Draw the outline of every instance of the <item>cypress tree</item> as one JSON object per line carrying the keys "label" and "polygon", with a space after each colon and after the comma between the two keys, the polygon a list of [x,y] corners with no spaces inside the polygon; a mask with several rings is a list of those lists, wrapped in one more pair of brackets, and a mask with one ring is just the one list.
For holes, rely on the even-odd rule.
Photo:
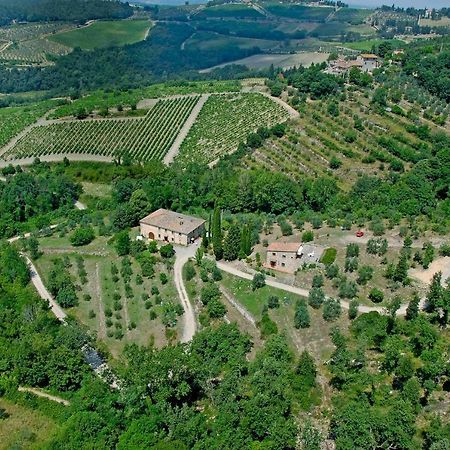
{"label": "cypress tree", "polygon": [[238,259],[241,243],[241,235],[240,228],[238,224],[233,224],[230,228],[224,240],[223,253],[224,259],[228,261],[232,261]]}
{"label": "cypress tree", "polygon": [[242,230],[241,237],[241,254],[245,257],[250,255],[252,251],[251,244],[251,234],[250,230],[249,225],[245,225]]}
{"label": "cypress tree", "polygon": [[212,228],[212,239],[214,254],[217,260],[221,260],[223,257],[222,229],[221,224],[221,209],[216,206],[214,210]]}
{"label": "cypress tree", "polygon": [[412,299],[410,301],[406,310],[406,317],[405,315],[406,320],[413,320],[417,318],[418,316],[420,299],[416,291],[413,295]]}

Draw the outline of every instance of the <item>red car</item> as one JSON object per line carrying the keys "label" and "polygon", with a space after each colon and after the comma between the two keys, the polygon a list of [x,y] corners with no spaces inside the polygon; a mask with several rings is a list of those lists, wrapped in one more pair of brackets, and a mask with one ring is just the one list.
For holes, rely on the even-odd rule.
{"label": "red car", "polygon": [[356,237],[362,237],[364,236],[364,232],[360,230],[356,232]]}

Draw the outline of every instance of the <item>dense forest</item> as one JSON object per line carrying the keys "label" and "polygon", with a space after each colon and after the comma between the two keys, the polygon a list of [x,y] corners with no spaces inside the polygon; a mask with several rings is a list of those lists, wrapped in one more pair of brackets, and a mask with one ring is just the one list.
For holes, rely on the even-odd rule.
{"label": "dense forest", "polygon": [[0,25],[8,25],[12,20],[33,22],[42,21],[76,21],[83,22],[94,19],[122,19],[132,15],[132,9],[128,4],[117,1],[93,0],[0,0]]}

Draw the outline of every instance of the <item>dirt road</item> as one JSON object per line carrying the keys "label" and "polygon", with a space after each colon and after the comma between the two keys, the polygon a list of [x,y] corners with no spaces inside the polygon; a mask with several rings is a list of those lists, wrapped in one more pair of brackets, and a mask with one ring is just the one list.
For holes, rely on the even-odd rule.
{"label": "dirt road", "polygon": [[187,136],[191,128],[195,122],[204,105],[210,96],[210,94],[203,94],[191,112],[177,136],[174,142],[169,150],[165,156],[163,162],[167,165],[173,162],[174,159],[177,155],[183,142]]}
{"label": "dirt road", "polygon": [[[270,277],[266,277],[266,284],[275,288],[307,298],[309,294],[309,290],[307,289],[289,285],[278,281]],[[219,269],[230,274],[247,280],[253,280],[253,274],[244,272],[222,261],[218,261],[217,266]],[[371,306],[359,305],[358,310],[361,313],[367,313],[375,311],[383,314],[387,313],[385,307],[377,306]],[[403,304],[397,312],[397,315],[402,316],[406,315],[407,304]],[[341,306],[348,311],[349,308],[349,302],[345,300],[341,300]],[[422,299],[420,305],[420,309],[423,309],[425,303],[425,299]]]}
{"label": "dirt road", "polygon": [[65,406],[69,406],[70,402],[69,401],[57,396],[51,395],[36,388],[24,387],[19,386],[18,389],[19,392],[26,392],[31,393],[39,397],[45,398],[52,401],[63,404]]}
{"label": "dirt road", "polygon": [[197,325],[194,310],[192,305],[190,302],[184,283],[182,273],[183,266],[185,265],[190,258],[194,257],[199,244],[197,243],[187,247],[175,246],[176,254],[176,258],[174,266],[174,280],[179,297],[184,310],[184,314],[183,319],[184,323],[183,328],[183,334],[180,342],[187,342],[191,341],[197,330]]}

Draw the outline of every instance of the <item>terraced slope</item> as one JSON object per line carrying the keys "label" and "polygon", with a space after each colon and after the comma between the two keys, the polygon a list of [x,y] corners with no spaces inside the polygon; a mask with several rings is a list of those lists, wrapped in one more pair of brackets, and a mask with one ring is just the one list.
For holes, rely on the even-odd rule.
{"label": "terraced slope", "polygon": [[387,112],[383,115],[377,114],[369,108],[367,99],[357,97],[349,101],[340,103],[338,117],[329,113],[327,103],[318,101],[306,104],[299,119],[289,126],[287,134],[282,138],[272,138],[244,160],[244,165],[249,168],[262,166],[272,170],[281,171],[298,179],[302,178],[305,174],[313,177],[328,174],[336,177],[342,187],[350,186],[362,173],[373,174],[391,168],[398,171],[407,170],[422,159],[429,157],[432,150],[432,144],[414,134],[409,128],[415,123],[406,117]]}

